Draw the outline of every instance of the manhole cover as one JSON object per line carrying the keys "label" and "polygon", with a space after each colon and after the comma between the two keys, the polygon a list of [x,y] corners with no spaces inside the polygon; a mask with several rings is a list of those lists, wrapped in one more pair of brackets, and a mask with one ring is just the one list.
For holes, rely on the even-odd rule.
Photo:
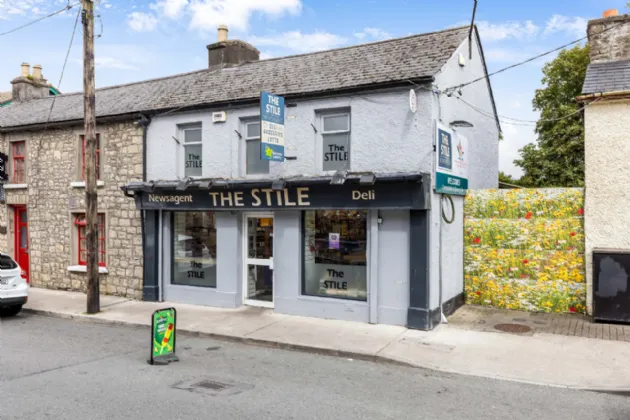
{"label": "manhole cover", "polygon": [[524,325],[518,324],[498,324],[493,327],[496,329],[503,332],[514,333],[526,333],[531,331],[532,329],[529,327]]}
{"label": "manhole cover", "polygon": [[211,377],[207,377],[202,380],[199,379],[180,382],[173,385],[173,388],[209,395],[214,396],[228,396],[237,394],[254,388],[254,386],[252,385],[234,382],[233,381],[220,378]]}
{"label": "manhole cover", "polygon": [[200,382],[193,385],[193,387],[209,389],[215,391],[221,391],[229,388],[233,386],[233,385],[218,382],[206,380]]}

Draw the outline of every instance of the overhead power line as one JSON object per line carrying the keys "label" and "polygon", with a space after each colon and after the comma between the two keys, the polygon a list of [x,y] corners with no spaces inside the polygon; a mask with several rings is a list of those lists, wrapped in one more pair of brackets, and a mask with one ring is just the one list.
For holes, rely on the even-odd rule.
{"label": "overhead power line", "polygon": [[[475,83],[488,79],[493,76],[523,65],[561,50],[572,45],[574,45],[588,39],[588,35],[566,44],[530,58],[488,74],[468,82],[444,89],[443,92],[449,95],[455,91]],[[611,26],[603,30],[591,35],[596,36],[617,28],[622,24]]]}
{"label": "overhead power line", "polygon": [[[79,19],[79,17],[81,14],[81,9],[79,9],[76,16],[73,30],[67,51],[64,62],[62,68],[61,73],[58,84],[56,87],[57,89],[61,89],[61,85],[64,77],[65,71],[69,58],[73,43],[75,37]],[[49,124],[55,103],[56,99],[56,95],[53,97],[49,113],[44,130],[46,130],[48,124]]]}
{"label": "overhead power line", "polygon": [[[33,178],[36,185],[35,190],[34,207],[37,207],[39,203],[39,193],[40,189],[38,188],[40,169],[40,161],[39,157],[44,136],[48,128],[56,101],[58,95],[54,95],[52,98],[45,126],[42,133],[39,135],[36,152],[36,158],[34,161],[33,169],[35,174]],[[81,10],[79,8],[75,21],[73,30],[67,51],[61,73],[58,84],[55,88],[60,89],[64,77],[65,71],[69,58],[78,25],[79,17],[81,14]]]}
{"label": "overhead power line", "polygon": [[27,27],[62,13],[71,9],[81,3],[79,2],[73,4],[69,4],[62,9],[58,10],[47,15],[37,19],[29,22],[25,24],[5,32],[0,33],[0,36],[2,36],[10,34]]}
{"label": "overhead power line", "polygon": [[[534,126],[538,123],[555,122],[570,118],[586,109],[588,107],[599,101],[599,99],[583,106],[575,111],[562,117],[545,119],[540,119],[536,121],[532,120],[521,120],[509,117],[498,115],[498,117],[502,123],[510,125],[523,126]],[[473,105],[466,101],[462,97],[454,97],[459,100],[472,109],[483,116],[495,120],[496,118],[495,114],[489,112],[481,109]]]}

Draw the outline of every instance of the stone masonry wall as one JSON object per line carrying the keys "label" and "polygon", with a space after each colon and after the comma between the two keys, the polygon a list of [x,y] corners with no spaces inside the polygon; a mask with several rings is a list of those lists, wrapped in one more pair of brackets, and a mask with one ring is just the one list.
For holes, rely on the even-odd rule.
{"label": "stone masonry wall", "polygon": [[630,59],[630,15],[622,15],[601,19],[591,20],[588,24],[588,35],[590,47],[591,63],[607,62],[611,61],[626,60]]}
{"label": "stone masonry wall", "polygon": [[[83,132],[82,126],[21,133],[9,133],[0,138],[0,149],[9,154],[10,142],[26,140],[26,188],[12,189],[12,185],[6,185],[6,203],[0,211],[0,227],[7,226],[7,234],[0,234],[0,244],[5,244],[8,252],[14,256],[13,205],[26,204],[28,213],[30,274],[32,286],[63,290],[86,291],[86,273],[77,271],[78,259],[77,231],[74,225],[74,214],[85,212],[85,189],[81,181],[81,147],[80,136]],[[143,279],[141,221],[139,213],[132,198],[125,197],[120,187],[131,181],[142,181],[142,128],[130,122],[98,125],[96,132],[100,134],[101,160],[101,184],[98,188],[98,212],[105,213],[106,227],[106,266],[108,273],[99,275],[101,292],[141,300]]]}

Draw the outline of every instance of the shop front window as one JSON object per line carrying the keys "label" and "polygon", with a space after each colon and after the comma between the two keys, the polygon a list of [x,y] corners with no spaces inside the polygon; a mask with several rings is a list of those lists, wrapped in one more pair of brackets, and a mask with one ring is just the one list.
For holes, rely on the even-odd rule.
{"label": "shop front window", "polygon": [[306,211],[304,218],[304,274],[302,291],[304,295],[349,299],[367,301],[367,211],[358,211],[326,210],[324,211]]}
{"label": "shop front window", "polygon": [[173,264],[172,285],[179,285],[215,288],[217,283],[216,276],[216,221],[214,212],[175,212],[173,218]]}

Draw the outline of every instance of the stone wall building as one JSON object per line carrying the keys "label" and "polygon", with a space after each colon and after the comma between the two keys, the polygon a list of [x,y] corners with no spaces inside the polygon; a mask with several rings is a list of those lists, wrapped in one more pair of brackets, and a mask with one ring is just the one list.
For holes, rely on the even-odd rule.
{"label": "stone wall building", "polygon": [[[630,128],[630,15],[619,15],[616,10],[606,11],[603,18],[590,21],[588,25],[589,43],[591,47],[591,58],[581,96],[585,108],[585,241],[588,311],[595,316],[593,299],[600,293],[594,285],[594,273],[593,254],[599,249],[611,249],[626,253],[630,251],[630,237],[627,232],[630,221],[630,200],[626,187],[630,181],[630,149],[628,139]],[[619,288],[619,292],[628,290],[628,277],[625,276],[624,284]],[[616,307],[615,295],[610,301],[611,307]],[[604,291],[599,298],[606,299],[607,295]],[[630,306],[625,304],[626,318]]]}
{"label": "stone wall building", "polygon": [[[26,271],[33,286],[52,289],[84,291],[86,287],[83,215],[85,208],[85,183],[83,179],[83,119],[63,117],[68,112],[69,100],[82,105],[82,93],[57,96],[50,123],[46,124],[53,100],[45,91],[50,87],[40,81],[36,72],[29,78],[23,74],[13,81],[13,102],[0,110],[0,148],[9,158],[6,170],[10,179],[4,184],[4,199],[0,208],[0,250],[14,256],[22,268]],[[116,121],[97,121],[98,149],[98,210],[103,226],[99,241],[99,264],[101,292],[132,298],[142,298],[142,231],[140,214],[132,201],[124,197],[119,188],[131,180],[143,180],[142,128],[130,115]]]}

